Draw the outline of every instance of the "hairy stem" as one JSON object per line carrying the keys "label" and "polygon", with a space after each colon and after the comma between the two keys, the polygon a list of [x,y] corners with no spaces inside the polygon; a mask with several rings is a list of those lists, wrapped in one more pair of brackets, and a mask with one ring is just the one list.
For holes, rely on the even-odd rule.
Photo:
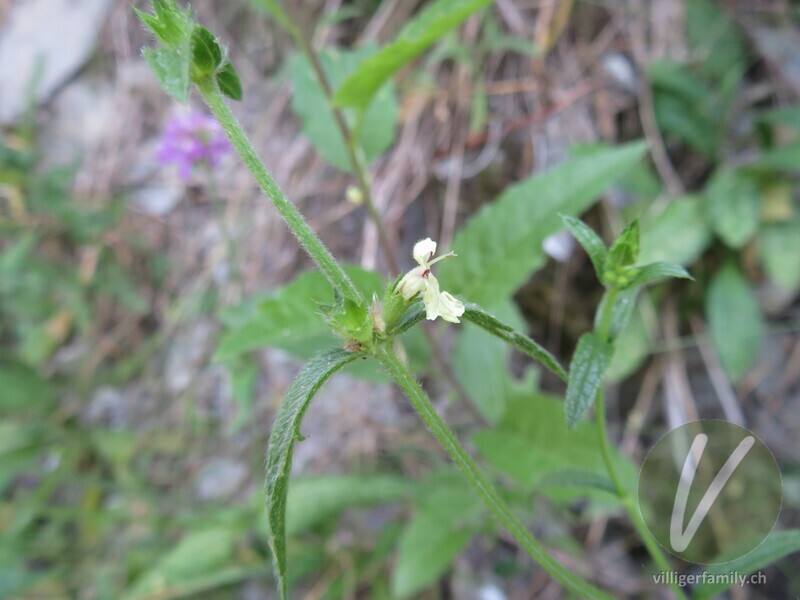
{"label": "hairy stem", "polygon": [[295,206],[288,200],[259,158],[241,127],[225,101],[215,82],[211,78],[198,84],[198,88],[210,109],[222,126],[231,142],[260,186],[275,206],[293,233],[331,283],[343,295],[358,301],[362,300],[361,295],[342,269],[340,265],[309,226]]}
{"label": "hairy stem", "polygon": [[[611,446],[606,427],[606,416],[604,394],[601,388],[597,394],[595,402],[595,411],[596,427],[603,460],[608,474],[623,505],[652,559],[663,572],[671,569],[669,562],[656,541],[649,532],[637,505],[634,499],[624,485],[613,462]],[[614,303],[619,289],[611,286],[608,293],[596,332],[598,337],[611,343],[610,335]],[[681,587],[674,583],[669,583],[676,597],[682,600],[688,600]]]}
{"label": "hairy stem", "polygon": [[611,597],[571,572],[554,559],[530,534],[523,525],[513,514],[496,490],[484,476],[433,407],[423,391],[405,366],[388,347],[377,350],[376,356],[403,390],[414,408],[434,436],[451,457],[462,472],[474,490],[494,515],[507,529],[519,543],[548,573],[581,598],[589,600],[610,600]]}

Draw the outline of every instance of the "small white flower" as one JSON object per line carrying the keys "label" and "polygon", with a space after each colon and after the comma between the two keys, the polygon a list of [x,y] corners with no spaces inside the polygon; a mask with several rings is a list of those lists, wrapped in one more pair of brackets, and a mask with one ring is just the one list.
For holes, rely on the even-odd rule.
{"label": "small white flower", "polygon": [[402,294],[406,300],[410,300],[421,292],[426,311],[426,319],[433,320],[440,316],[446,321],[456,323],[460,322],[458,318],[464,313],[464,305],[457,299],[447,292],[440,292],[439,283],[431,271],[431,266],[444,258],[457,256],[452,252],[433,259],[437,246],[429,237],[416,243],[413,250],[414,259],[420,264],[407,273],[397,285],[396,292]]}

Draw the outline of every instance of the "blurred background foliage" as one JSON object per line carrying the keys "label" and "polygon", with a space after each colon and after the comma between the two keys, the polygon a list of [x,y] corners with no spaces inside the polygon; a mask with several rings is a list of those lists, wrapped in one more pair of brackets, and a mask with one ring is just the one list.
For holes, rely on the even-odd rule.
{"label": "blurred background foliage", "polygon": [[[162,94],[137,52],[148,40],[126,1],[85,0],[87,30],[57,31],[64,1],[0,2],[0,53],[43,53],[43,62],[22,81],[0,67],[4,122],[0,144],[0,597],[31,599],[274,598],[261,489],[265,446],[275,409],[301,360],[334,342],[316,308],[332,295],[232,155],[184,181],[155,158],[161,129],[177,108]],[[645,450],[668,429],[697,417],[724,418],[749,426],[774,450],[785,479],[780,530],[800,525],[800,303],[800,210],[797,181],[800,166],[800,13],[792,2],[498,0],[454,31],[437,33],[435,46],[378,91],[360,123],[345,109],[372,177],[374,194],[402,269],[411,266],[410,245],[429,235],[461,256],[440,269],[443,285],[538,338],[566,364],[601,295],[588,260],[563,233],[559,214],[581,215],[609,241],[633,218],[642,217],[642,263],[665,260],[686,265],[696,280],[664,283],[641,295],[611,364],[613,432],[620,441],[619,466],[632,486]],[[494,524],[379,371],[359,363],[329,383],[308,414],[288,503],[292,586],[298,598],[561,598],[566,596]],[[667,598],[642,569],[643,553],[613,496],[596,488],[604,469],[588,424],[566,431],[559,383],[482,331],[466,325],[410,332],[403,341],[410,363],[445,415],[501,487],[508,501],[567,566],[589,565],[598,582],[622,598]],[[267,163],[364,292],[381,291],[391,265],[356,193],[343,139],[312,67],[272,19],[271,1],[197,3],[198,16],[229,45],[243,80],[244,100],[237,110]],[[429,1],[300,2],[293,10],[335,90]],[[795,539],[787,539],[766,583],[730,598],[788,598],[800,594]],[[39,36],[59,35],[62,55],[82,58],[63,70],[40,37],[12,47],[36,4]]]}

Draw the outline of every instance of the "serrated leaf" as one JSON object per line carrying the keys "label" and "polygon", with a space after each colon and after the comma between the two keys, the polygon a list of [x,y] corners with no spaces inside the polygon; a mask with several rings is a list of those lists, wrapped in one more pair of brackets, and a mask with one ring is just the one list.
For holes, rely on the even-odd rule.
{"label": "serrated leaf", "polygon": [[348,364],[366,355],[350,353],[338,348],[315,356],[302,369],[287,390],[282,404],[275,418],[269,442],[266,465],[266,488],[267,492],[266,505],[269,544],[272,550],[276,576],[280,594],[283,600],[287,597],[286,574],[287,567],[286,552],[286,504],[294,444],[301,437],[300,430],[302,419],[315,394],[330,376]]}
{"label": "serrated leaf", "polygon": [[524,334],[520,333],[476,305],[472,304],[467,304],[462,318],[475,324],[546,366],[552,372],[566,380],[566,373],[555,357],[544,348]]}
{"label": "serrated leaf", "polygon": [[196,25],[192,33],[192,39],[191,43],[194,68],[201,74],[206,74],[213,73],[222,62],[223,54],[222,50],[213,33],[203,26]]}
{"label": "serrated leaf", "polygon": [[757,359],[759,354],[763,330],[762,315],[756,298],[749,283],[734,264],[728,263],[711,280],[706,296],[706,311],[709,327],[710,338],[725,370],[732,380],[737,381],[742,378]]}
{"label": "serrated leaf", "polygon": [[446,33],[457,26],[475,12],[489,5],[493,0],[438,0],[431,4],[405,25],[393,42],[359,64],[357,69],[338,87],[333,100],[338,106],[363,108],[369,105],[377,91],[401,68],[421,53]]}
{"label": "serrated leaf", "polygon": [[152,568],[139,578],[130,589],[122,596],[123,600],[133,600],[151,598],[157,593],[169,588],[189,585],[195,580],[207,577],[209,571],[221,568],[233,555],[233,545],[238,534],[230,528],[216,527],[190,533],[185,537]]}
{"label": "serrated leaf", "polygon": [[760,261],[771,280],[784,289],[791,292],[797,291],[800,286],[800,219],[796,219],[790,222],[770,224],[761,228],[758,235],[758,249]]}
{"label": "serrated leaf", "polygon": [[182,10],[174,0],[152,0],[153,14],[149,14],[134,8],[137,15],[156,37],[161,42],[167,46],[174,48],[181,48],[186,45],[194,25],[191,10]]}
{"label": "serrated leaf", "polygon": [[602,282],[602,274],[604,270],[608,251],[602,239],[587,225],[580,220],[571,216],[562,215],[562,219],[565,225],[587,253],[591,260],[598,278]]}
{"label": "serrated leaf", "polygon": [[243,97],[243,92],[239,76],[235,69],[229,60],[220,71],[216,75],[216,80],[221,92],[226,96],[236,101],[241,101]]}
{"label": "serrated leaf", "polygon": [[619,177],[640,160],[646,148],[641,142],[597,152],[587,157],[576,157],[545,173],[511,186],[493,202],[483,207],[455,236],[453,247],[459,258],[441,263],[438,275],[443,289],[460,295],[472,302],[489,305],[512,294],[545,259],[541,244],[546,237],[561,230],[564,226],[560,214],[573,215],[581,213],[596,200],[599,195]]}
{"label": "serrated leaf", "polygon": [[411,494],[415,487],[409,480],[395,476],[375,474],[367,476],[357,476],[353,475],[314,477],[292,479],[288,495],[286,515],[286,530],[288,535],[297,534],[351,507],[362,507],[399,500]]}
{"label": "serrated leaf", "polygon": [[[614,304],[612,308],[611,323],[609,333],[610,339],[615,339],[627,324],[632,316],[634,310],[639,289],[634,287],[629,287],[619,291],[614,299]],[[599,328],[602,316],[605,312],[605,306],[611,296],[607,290],[603,296],[595,314],[595,318],[594,325],[595,329]]]}
{"label": "serrated leaf", "polygon": [[[602,455],[598,451],[596,429],[592,423],[582,422],[574,429],[568,428],[563,417],[564,407],[562,398],[539,393],[525,392],[520,390],[510,399],[503,417],[494,428],[481,430],[473,436],[473,441],[484,458],[493,466],[509,476],[528,491],[541,486],[548,476],[557,471],[567,469],[589,471],[597,475],[606,476],[606,469]],[[636,470],[630,461],[612,448],[612,458],[627,488],[634,489],[636,482]]]}
{"label": "serrated leaf", "polygon": [[[754,550],[742,557],[735,560],[714,565],[706,569],[706,573],[711,576],[734,573],[744,576],[748,575],[781,559],[800,550],[800,530],[793,529],[784,531],[774,531]],[[708,600],[731,586],[734,582],[722,583],[709,581],[701,583],[694,587],[692,597],[696,600]]]}
{"label": "serrated leaf", "polygon": [[671,201],[662,212],[653,218],[642,223],[641,238],[641,245],[639,260],[644,263],[667,261],[683,265],[688,265],[694,262],[707,247],[711,239],[711,231],[702,209],[700,199],[696,197],[684,197]]}
{"label": "serrated leaf", "polygon": [[[349,159],[345,141],[336,122],[330,103],[309,62],[302,55],[296,54],[289,58],[288,68],[294,91],[292,98],[292,107],[301,119],[304,133],[327,162],[346,172],[352,172],[353,168]],[[356,132],[358,142],[368,163],[375,159],[391,145],[394,139],[398,111],[393,84],[390,82],[379,90],[365,107],[363,118],[359,120],[356,111],[346,110],[344,115],[349,125]],[[374,53],[377,48],[373,43],[354,50],[330,50],[319,53],[320,63],[332,87],[336,87],[357,67],[360,62]]]}
{"label": "serrated leaf", "polygon": [[756,181],[741,170],[720,170],[713,175],[706,189],[706,205],[710,226],[729,247],[740,248],[752,237],[758,227],[760,212],[760,193]]}
{"label": "serrated leaf", "polygon": [[169,48],[164,48],[156,50],[143,49],[143,55],[146,61],[158,79],[163,89],[176,100],[184,104],[187,100],[190,83],[190,60],[188,53]]}
{"label": "serrated leaf", "polygon": [[[305,359],[325,347],[336,344],[337,340],[319,313],[320,304],[333,303],[333,294],[330,284],[320,271],[314,270],[303,273],[290,283],[267,296],[254,311],[249,301],[227,310],[226,321],[237,321],[235,327],[223,334],[215,355],[215,360],[229,360],[255,349],[269,346],[281,348]],[[381,275],[355,267],[345,266],[345,271],[357,287],[368,297],[380,291],[382,284]],[[244,319],[236,319],[237,311],[245,315]]]}
{"label": "serrated leaf", "polygon": [[637,275],[630,282],[629,287],[639,287],[657,279],[668,278],[676,278],[693,279],[689,273],[680,265],[672,263],[662,262],[655,262],[636,268],[639,270]]}
{"label": "serrated leaf", "polygon": [[579,422],[591,406],[603,384],[604,376],[613,355],[613,347],[593,333],[585,333],[579,340],[570,367],[565,403],[565,409],[567,425],[571,428],[576,427]]}

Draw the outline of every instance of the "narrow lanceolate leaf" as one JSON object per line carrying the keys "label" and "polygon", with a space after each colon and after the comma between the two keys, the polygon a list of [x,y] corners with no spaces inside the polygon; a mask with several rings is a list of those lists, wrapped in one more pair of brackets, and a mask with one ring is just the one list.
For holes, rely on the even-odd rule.
{"label": "narrow lanceolate leaf", "polygon": [[[611,321],[609,335],[611,339],[615,339],[627,324],[633,314],[639,289],[632,286],[619,291],[614,299],[614,304],[612,308]],[[594,327],[599,329],[602,316],[605,313],[605,306],[609,299],[610,295],[608,290],[604,295],[596,312]]]}
{"label": "narrow lanceolate leaf", "polygon": [[454,238],[453,248],[458,254],[458,260],[444,261],[437,272],[442,288],[481,305],[491,305],[498,299],[508,297],[527,279],[532,271],[544,263],[545,255],[541,246],[546,237],[564,228],[560,214],[577,215],[589,207],[612,183],[640,160],[646,148],[642,143],[635,143],[619,147],[600,150],[589,156],[573,158],[545,173],[538,174],[508,188],[494,201],[483,206],[479,212],[469,220]]}
{"label": "narrow lanceolate leaf", "polygon": [[[733,572],[743,576],[749,575],[759,569],[800,550],[800,530],[794,529],[783,531],[773,531],[756,549],[742,557],[732,561],[713,565],[706,570],[707,576],[719,576]],[[698,600],[709,600],[735,583],[722,576],[717,580],[713,577],[707,577],[706,581],[696,586],[693,590],[693,599]]]}
{"label": "narrow lanceolate leaf", "polygon": [[314,395],[331,375],[353,361],[366,355],[350,353],[338,348],[316,356],[307,363],[292,383],[287,391],[282,405],[276,416],[270,437],[266,468],[267,509],[268,535],[273,557],[281,598],[287,598],[286,581],[286,502],[293,450],[295,442],[302,438],[299,429],[303,417]]}
{"label": "narrow lanceolate leaf", "polygon": [[613,347],[592,333],[586,333],[580,338],[570,366],[565,406],[567,423],[570,428],[575,427],[590,407],[602,385],[604,374],[610,363],[613,353]]}
{"label": "narrow lanceolate leaf", "polygon": [[598,278],[602,278],[602,276],[608,251],[603,241],[593,230],[580,220],[574,217],[564,215],[560,215],[565,225],[587,253],[591,260]]}
{"label": "narrow lanceolate leaf", "polygon": [[563,368],[552,354],[533,340],[497,319],[476,305],[466,305],[462,318],[475,324],[508,343],[518,350],[530,356],[541,363],[560,378],[566,380],[567,376]]}
{"label": "narrow lanceolate leaf", "polygon": [[362,62],[357,70],[349,76],[339,88],[334,96],[334,103],[339,106],[364,108],[368,106],[374,95],[391,76],[425,50],[448,31],[456,27],[475,12],[489,5],[493,0],[437,0],[403,27],[395,41],[381,49],[378,53]]}
{"label": "narrow lanceolate leaf", "polygon": [[667,278],[678,278],[693,279],[689,273],[681,266],[676,264],[663,262],[656,262],[640,267],[637,275],[630,282],[629,287],[638,287],[656,279]]}

